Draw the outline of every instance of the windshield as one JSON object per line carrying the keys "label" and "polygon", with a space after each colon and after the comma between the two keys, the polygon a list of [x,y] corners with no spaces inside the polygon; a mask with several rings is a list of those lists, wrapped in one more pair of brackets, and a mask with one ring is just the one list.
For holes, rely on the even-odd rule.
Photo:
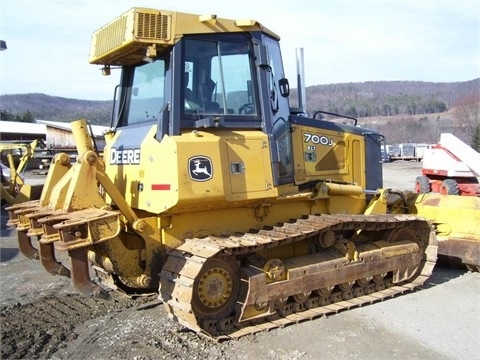
{"label": "windshield", "polygon": [[184,115],[234,115],[251,116],[257,115],[257,110],[255,104],[255,97],[252,91],[252,70],[250,58],[251,46],[249,42],[236,42],[187,39],[185,43],[184,102]]}
{"label": "windshield", "polygon": [[131,91],[131,95],[127,115],[129,125],[136,123],[158,119],[159,113],[164,104],[165,78],[165,60],[156,60],[150,63],[147,63],[134,69]]}

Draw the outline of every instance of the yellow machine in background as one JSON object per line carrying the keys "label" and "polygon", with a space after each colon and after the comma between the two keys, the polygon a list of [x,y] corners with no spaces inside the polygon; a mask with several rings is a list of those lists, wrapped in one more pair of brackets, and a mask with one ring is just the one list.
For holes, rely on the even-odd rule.
{"label": "yellow machine in background", "polygon": [[[32,258],[38,256],[49,273],[70,276],[76,288],[84,294],[108,298],[108,292],[90,280],[90,263],[103,285],[135,295],[157,290],[171,316],[189,328],[215,338],[233,338],[387,298],[420,285],[429,277],[436,261],[437,245],[434,230],[426,220],[410,215],[385,213],[396,211],[387,191],[381,190],[382,176],[380,157],[381,133],[355,126],[310,118],[289,108],[289,82],[284,76],[278,36],[254,20],[232,20],[135,7],[93,34],[90,62],[102,65],[105,75],[119,65],[122,74],[111,131],[107,133],[103,159],[95,152],[85,120],[72,123],[79,156],[73,167],[65,154],[55,155],[40,200],[9,207],[10,224],[16,226],[21,252]],[[69,268],[56,260],[55,251],[67,251],[71,261]]]}
{"label": "yellow machine in background", "polygon": [[[39,198],[41,191],[43,185],[34,185],[26,184],[20,174],[25,170],[29,160],[33,158],[35,149],[42,143],[39,140],[35,140],[30,143],[0,142],[0,153],[5,154],[8,162],[8,175],[3,173],[3,167],[2,170],[2,180],[0,185],[1,197],[11,205]],[[18,161],[18,165],[15,164],[14,157],[12,153],[14,151],[20,151],[21,153]]]}
{"label": "yellow machine in background", "polygon": [[445,195],[437,193],[429,193],[425,194],[419,194],[416,198],[415,203],[411,205],[411,212],[428,219],[435,225],[437,240],[438,238],[438,254],[441,255],[441,260],[448,264],[456,266],[462,265],[473,271],[480,271],[480,197],[472,196]]}

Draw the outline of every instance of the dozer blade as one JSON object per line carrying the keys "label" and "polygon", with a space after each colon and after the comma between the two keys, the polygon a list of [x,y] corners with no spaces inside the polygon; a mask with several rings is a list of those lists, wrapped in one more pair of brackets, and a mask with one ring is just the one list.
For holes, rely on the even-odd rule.
{"label": "dozer blade", "polygon": [[415,204],[415,212],[419,215],[429,220],[434,224],[439,245],[438,250],[440,260],[444,263],[454,265],[462,265],[471,270],[480,271],[480,197],[470,196],[444,195],[436,193],[418,194]]}

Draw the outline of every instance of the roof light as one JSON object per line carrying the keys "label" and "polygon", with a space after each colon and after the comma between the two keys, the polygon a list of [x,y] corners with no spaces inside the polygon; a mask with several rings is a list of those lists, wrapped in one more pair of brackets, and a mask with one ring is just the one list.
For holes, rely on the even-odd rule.
{"label": "roof light", "polygon": [[215,24],[216,22],[217,15],[211,14],[207,14],[209,15],[200,15],[199,17],[199,21],[202,22],[207,22],[211,24]]}
{"label": "roof light", "polygon": [[235,25],[239,27],[243,27],[254,26],[258,23],[257,22],[256,20],[248,19],[240,19],[235,21]]}

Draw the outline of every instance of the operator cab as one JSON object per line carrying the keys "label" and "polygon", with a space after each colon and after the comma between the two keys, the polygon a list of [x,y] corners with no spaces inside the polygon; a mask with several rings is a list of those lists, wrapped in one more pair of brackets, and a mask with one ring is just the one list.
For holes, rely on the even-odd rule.
{"label": "operator cab", "polygon": [[136,65],[123,67],[119,97],[116,103],[116,127],[128,128],[154,122],[158,124],[155,138],[160,142],[165,135],[174,136],[197,129],[223,129],[240,130],[245,129],[260,130],[272,137],[271,156],[274,167],[276,185],[293,181],[293,168],[291,152],[288,97],[289,93],[288,82],[284,77],[278,40],[262,32],[238,32],[201,35],[186,35],[170,47],[162,48],[154,58],[145,58],[143,62]]}
{"label": "operator cab", "polygon": [[[158,119],[163,108],[169,103],[174,123],[179,119],[180,129],[207,127],[204,119],[215,116],[223,127],[250,128],[262,129],[261,111],[259,97],[263,95],[259,93],[256,65],[264,67],[271,80],[269,97],[273,100],[274,112],[279,110],[278,92],[283,91],[281,96],[288,97],[288,82],[283,78],[275,79],[275,73],[283,74],[280,58],[269,58],[267,64],[258,64],[256,52],[272,51],[259,43],[254,46],[251,33],[234,33],[203,36],[186,36],[172,47],[169,51],[165,51],[154,58],[144,58],[145,62],[134,66],[124,67],[121,85],[121,100],[117,103],[122,105],[117,108],[117,126],[126,126]],[[283,89],[275,89],[273,84],[281,82]],[[177,131],[168,135],[178,135]]]}
{"label": "operator cab", "polygon": [[[307,188],[320,181],[357,184],[366,189],[376,190],[382,183],[379,145],[381,135],[370,130],[347,124],[338,124],[291,113],[288,100],[289,84],[284,75],[278,35],[253,20],[235,20],[221,19],[213,15],[200,16],[152,9],[134,8],[97,31],[93,34],[90,62],[103,65],[107,74],[112,66],[122,67],[122,76],[111,127],[119,128],[113,147],[118,154],[135,153],[146,138],[163,144],[167,137],[187,137],[190,133],[207,132],[215,138],[242,140],[246,137],[240,132],[247,130],[250,136],[268,137],[266,145],[270,156],[271,179],[266,187],[290,184]],[[117,165],[139,163],[116,158],[110,164]]]}

